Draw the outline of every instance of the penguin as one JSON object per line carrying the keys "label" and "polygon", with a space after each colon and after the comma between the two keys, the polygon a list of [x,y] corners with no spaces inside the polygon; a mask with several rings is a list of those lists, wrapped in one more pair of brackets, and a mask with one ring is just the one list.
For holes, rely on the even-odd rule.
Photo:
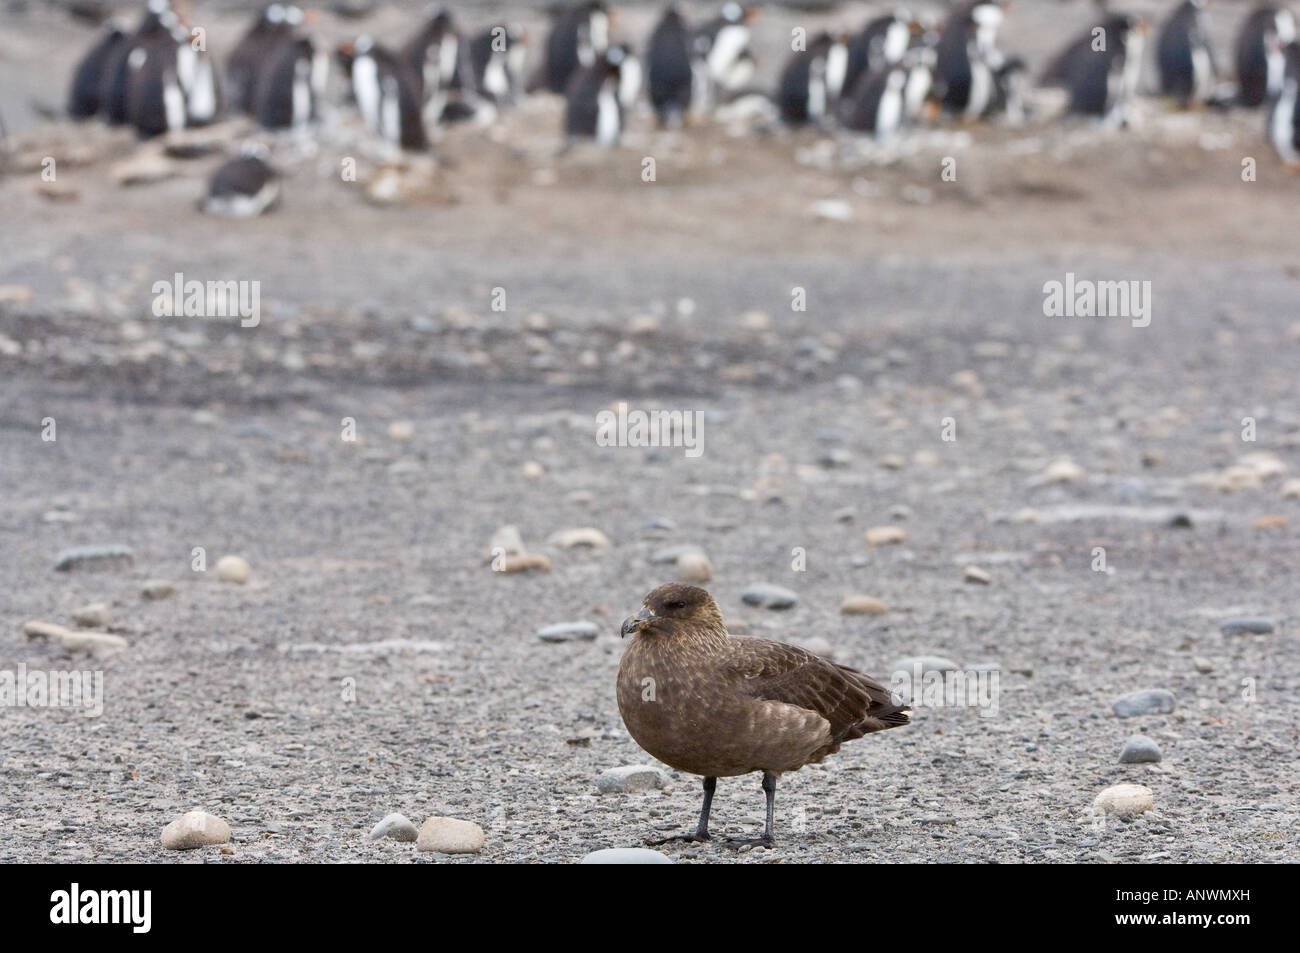
{"label": "penguin", "polygon": [[464,69],[461,50],[462,38],[448,11],[443,8],[432,8],[420,29],[402,49],[402,54],[412,73],[419,81],[422,96],[426,102],[441,102],[450,90],[464,87]]}
{"label": "penguin", "polygon": [[776,98],[781,119],[791,125],[822,122],[831,114],[842,90],[847,58],[847,43],[825,31],[814,36],[806,50],[795,52],[787,62],[780,77]]}
{"label": "penguin", "polygon": [[1201,18],[1203,0],[1182,0],[1161,26],[1157,40],[1157,57],[1161,94],[1174,99],[1181,108],[1209,102],[1216,84],[1216,73],[1213,55]]}
{"label": "penguin", "polygon": [[259,125],[267,130],[302,129],[318,118],[328,61],[307,36],[279,42],[271,51],[266,62],[259,72],[253,99],[253,115]]}
{"label": "penguin", "polygon": [[912,46],[904,56],[903,63],[907,71],[907,80],[904,89],[904,113],[907,123],[914,124],[920,120],[929,112],[937,114],[942,105],[934,96],[937,52],[927,39],[927,34],[921,33],[916,35]]}
{"label": "penguin", "polygon": [[700,74],[701,82],[697,84],[702,100],[710,107],[725,95],[739,92],[754,75],[755,59],[750,48],[751,31],[748,23],[758,15],[755,9],[745,7],[734,1],[725,3],[718,16],[697,31],[694,38],[694,54],[704,62],[704,68]]}
{"label": "penguin", "polygon": [[255,114],[258,76],[261,69],[270,59],[281,43],[292,39],[295,22],[301,19],[301,14],[296,7],[288,7],[280,3],[272,3],[265,7],[256,21],[238,42],[226,60],[225,76],[227,93],[231,108],[239,112]]}
{"label": "penguin", "polygon": [[696,71],[701,68],[692,52],[692,32],[676,6],[668,6],[650,36],[645,53],[648,95],[660,126],[679,128],[690,109],[694,88],[697,84]]}
{"label": "penguin", "polygon": [[[1251,108],[1260,106],[1281,92],[1285,69],[1285,46],[1295,40],[1297,35],[1295,18],[1289,10],[1271,6],[1261,6],[1253,11],[1243,23],[1236,40],[1236,67],[1239,86],[1237,100],[1240,105]],[[1269,41],[1274,36],[1279,41],[1276,45]]]}
{"label": "penguin", "polygon": [[210,181],[207,195],[199,207],[207,213],[225,217],[255,217],[272,208],[280,198],[279,174],[267,163],[265,149],[257,146],[247,146],[240,155],[227,161],[216,170]]}
{"label": "penguin", "polygon": [[534,85],[554,93],[565,94],[571,78],[579,68],[601,65],[600,60],[608,48],[611,15],[602,0],[586,0],[578,4],[559,11],[545,42],[542,70]]}
{"label": "penguin", "polygon": [[982,118],[992,110],[996,101],[996,74],[1005,60],[996,46],[997,32],[1004,18],[1005,0],[971,0],[957,9],[945,23],[936,47],[936,73],[943,90],[941,102],[944,112],[969,120]]}
{"label": "penguin", "polygon": [[67,113],[71,118],[84,119],[92,117],[100,111],[102,81],[107,65],[130,39],[126,30],[119,21],[109,21],[105,26],[100,37],[82,58],[75,69],[67,103]]}
{"label": "penguin", "polygon": [[841,121],[849,130],[870,133],[878,140],[886,141],[894,137],[908,119],[907,92],[910,68],[900,60],[891,64],[883,63],[871,72],[860,76],[855,87],[845,101],[841,113]]}
{"label": "penguin", "polygon": [[178,38],[176,57],[178,81],[184,94],[187,126],[202,126],[212,123],[218,116],[222,107],[221,95],[212,58],[206,50],[196,49],[190,33]]}
{"label": "penguin", "polygon": [[995,92],[993,106],[993,111],[1012,125],[1019,125],[1028,118],[1028,109],[1025,102],[1025,90],[1029,80],[1028,67],[1021,57],[1008,57],[994,73]]}
{"label": "penguin", "polygon": [[128,41],[115,46],[105,60],[99,95],[100,112],[109,125],[121,125],[128,122],[127,85],[129,72],[128,61],[133,52],[142,46],[170,35],[170,31],[178,25],[178,19],[170,7],[168,0],[148,0],[142,19]]}
{"label": "penguin", "polygon": [[565,132],[571,141],[576,138],[594,138],[599,145],[608,148],[617,144],[623,131],[624,110],[627,106],[631,79],[637,77],[639,72],[627,47],[620,43],[608,48],[594,64],[580,68],[571,78],[566,94]]}
{"label": "penguin", "polygon": [[[1130,15],[1115,14],[1108,16],[1069,45],[1049,64],[1040,81],[1042,85],[1063,87],[1069,94],[1068,113],[1098,117],[1107,122],[1128,123],[1131,103],[1136,93],[1140,77],[1142,53],[1148,28],[1146,22]],[[1104,39],[1104,48],[1097,47]]]}
{"label": "penguin", "polygon": [[860,77],[875,71],[901,62],[911,45],[913,36],[920,26],[906,10],[899,9],[892,13],[881,15],[871,20],[853,38],[847,45],[848,58],[845,70],[844,88],[849,94],[859,90]]}
{"label": "penguin", "polygon": [[423,121],[419,82],[407,62],[391,50],[376,44],[366,35],[351,43],[346,43],[339,49],[339,58],[344,64],[349,78],[353,96],[365,121],[384,141],[408,151],[428,150],[429,142]]}
{"label": "penguin", "polygon": [[467,62],[474,90],[479,97],[495,106],[515,103],[519,98],[522,75],[527,52],[527,34],[519,24],[496,24],[479,33],[467,43]]}
{"label": "penguin", "polygon": [[143,139],[182,129],[187,125],[186,93],[181,80],[180,49],[189,49],[187,36],[177,28],[175,33],[165,33],[133,48],[127,57],[126,100],[126,121],[134,127]]}
{"label": "penguin", "polygon": [[1268,126],[1268,138],[1289,170],[1300,171],[1300,43],[1294,40],[1284,46],[1276,36],[1271,42],[1273,48],[1284,56],[1285,64],[1282,82],[1279,91],[1271,103]]}

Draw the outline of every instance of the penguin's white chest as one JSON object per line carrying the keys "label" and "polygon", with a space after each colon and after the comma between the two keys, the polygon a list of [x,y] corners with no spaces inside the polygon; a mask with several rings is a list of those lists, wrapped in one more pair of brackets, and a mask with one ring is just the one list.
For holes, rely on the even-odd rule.
{"label": "penguin's white chest", "polygon": [[595,138],[600,145],[608,147],[616,143],[620,134],[620,120],[617,84],[611,80],[603,82],[597,95]]}

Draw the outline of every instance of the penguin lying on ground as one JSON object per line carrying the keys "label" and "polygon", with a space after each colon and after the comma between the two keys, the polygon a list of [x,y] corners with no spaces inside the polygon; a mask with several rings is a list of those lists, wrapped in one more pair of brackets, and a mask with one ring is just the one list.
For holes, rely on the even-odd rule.
{"label": "penguin lying on ground", "polygon": [[207,196],[201,203],[202,210],[210,214],[228,217],[255,217],[270,209],[280,198],[279,176],[266,160],[266,150],[259,146],[251,145],[245,147],[241,155],[228,161],[218,168],[210,181]]}

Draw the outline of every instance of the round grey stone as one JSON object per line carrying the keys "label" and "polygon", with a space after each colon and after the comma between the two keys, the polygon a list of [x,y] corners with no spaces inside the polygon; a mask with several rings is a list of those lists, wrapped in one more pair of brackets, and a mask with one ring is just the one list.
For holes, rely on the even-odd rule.
{"label": "round grey stone", "polygon": [[1153,714],[1167,714],[1175,709],[1175,696],[1167,690],[1143,690],[1130,693],[1114,701],[1112,707],[1115,714],[1122,718]]}
{"label": "round grey stone", "polygon": [[1157,743],[1149,737],[1138,734],[1128,738],[1121,751],[1119,758],[1120,763],[1126,764],[1147,763],[1156,763],[1162,760],[1161,752]]}

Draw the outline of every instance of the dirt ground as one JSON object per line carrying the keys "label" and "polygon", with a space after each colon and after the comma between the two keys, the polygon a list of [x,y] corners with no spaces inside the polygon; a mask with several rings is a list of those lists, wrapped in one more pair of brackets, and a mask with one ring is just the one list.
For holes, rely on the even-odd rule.
{"label": "dirt ground", "polygon": [[[253,222],[217,221],[194,210],[219,155],[164,160],[169,178],[128,188],[114,176],[154,148],[99,128],[44,119],[93,29],[43,5],[0,11],[0,106],[10,132],[0,204],[0,667],[103,671],[103,716],[40,708],[0,708],[0,861],[295,862],[573,862],[595,848],[635,845],[694,824],[699,779],[672,771],[662,791],[598,794],[594,779],[606,768],[650,762],[624,731],[614,699],[620,623],[675,567],[650,560],[661,547],[694,543],[708,552],[722,613],[763,638],[827,641],[839,661],[884,677],[896,658],[933,654],[1001,671],[999,711],[919,707],[912,726],[868,737],[780,782],[777,848],[669,847],[674,860],[705,862],[1296,862],[1298,850],[1296,572],[1300,564],[1300,326],[1295,177],[1282,171],[1251,112],[1175,113],[1149,98],[1137,128],[1109,131],[1059,120],[1047,95],[1028,125],[926,129],[885,150],[812,131],[744,131],[712,123],[664,134],[638,114],[621,148],[561,150],[559,103],[535,97],[488,129],[448,131],[426,189],[394,205],[365,198],[382,163],[342,106],[311,150],[271,140],[285,182],[282,207]],[[596,415],[616,404],[704,413],[703,451],[597,445]],[[1151,282],[1151,320],[1045,317],[1044,283],[1078,278]],[[260,282],[261,321],[153,316],[154,282],[186,279]],[[390,811],[471,819],[487,832],[482,853],[457,859],[363,836]],[[1017,4],[1001,43],[1038,66],[1092,15],[1080,2]],[[102,601],[128,647],[87,657],[23,635],[28,620],[60,623]],[[874,6],[847,4],[834,13],[770,9],[756,28],[769,78],[790,25],[858,24]],[[231,823],[231,850],[162,851],[162,826],[195,806]],[[755,833],[764,807],[757,777],[722,781],[713,811],[718,832]],[[494,573],[488,543],[506,523],[553,561],[550,573]],[[1155,809],[1129,822],[1090,813],[1095,795],[1121,781],[1151,787]],[[121,543],[134,551],[131,566],[56,572],[56,556],[70,546]],[[401,37],[403,11],[387,6],[363,21],[324,16],[320,35]],[[1142,688],[1172,691],[1175,711],[1120,720],[1111,701]],[[779,613],[742,604],[741,591],[760,581],[795,590],[799,605]],[[539,627],[581,619],[600,627],[595,641],[542,642]],[[210,4],[212,49],[229,48],[245,15]],[[565,550],[547,538],[575,526],[601,529],[609,547]],[[1136,733],[1160,744],[1159,764],[1119,764],[1120,747]],[[224,553],[249,560],[246,586],[217,582],[212,565]],[[1220,3],[1210,24],[1224,51],[1244,5]],[[841,600],[858,592],[884,601],[884,615],[842,616]],[[1271,620],[1270,634],[1224,635],[1220,624],[1241,615]],[[869,547],[864,531],[892,523],[906,533],[902,544]],[[631,6],[619,28],[643,38],[655,8]],[[147,602],[142,586],[170,580],[177,594]],[[989,574],[988,586],[963,581],[970,564]]]}

